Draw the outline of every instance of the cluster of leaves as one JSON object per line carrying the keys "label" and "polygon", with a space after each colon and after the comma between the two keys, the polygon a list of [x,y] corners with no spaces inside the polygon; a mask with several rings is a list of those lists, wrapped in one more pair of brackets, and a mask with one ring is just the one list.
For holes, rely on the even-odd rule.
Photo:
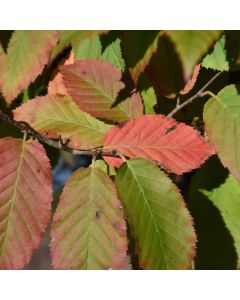
{"label": "cluster of leaves", "polygon": [[[15,31],[11,32],[0,32],[0,72],[1,110],[8,114],[12,113],[15,122],[23,122],[47,139],[54,139],[63,145],[67,143],[69,149],[91,152],[94,159],[89,167],[77,169],[68,179],[61,194],[51,225],[51,241],[50,246],[53,268],[58,269],[123,269],[137,256],[139,267],[145,269],[183,269],[198,268],[238,268],[240,259],[240,214],[240,154],[238,150],[240,127],[240,93],[238,85],[229,84],[230,75],[237,77],[240,64],[240,33],[217,31],[126,31],[122,32],[82,31]],[[34,250],[38,248],[42,236],[52,216],[51,204],[53,197],[50,159],[52,154],[35,137],[27,136],[27,131],[20,137],[2,121],[0,130],[0,269],[21,269],[28,263]],[[206,251],[212,233],[219,232],[219,222],[225,224],[219,239],[225,234],[230,236],[228,243],[233,250],[223,262],[216,244]],[[190,188],[184,199],[177,186],[177,182],[189,172],[191,179]],[[196,92],[218,72],[222,72],[209,91]],[[205,202],[212,204],[219,214],[220,221],[212,215],[204,208]],[[194,94],[200,97],[193,103],[180,110],[182,103]],[[221,162],[214,157],[201,167],[204,162],[215,153]],[[176,120],[168,116],[176,108]],[[195,226],[191,215],[190,210],[195,220]],[[196,250],[197,236],[199,242]]]}

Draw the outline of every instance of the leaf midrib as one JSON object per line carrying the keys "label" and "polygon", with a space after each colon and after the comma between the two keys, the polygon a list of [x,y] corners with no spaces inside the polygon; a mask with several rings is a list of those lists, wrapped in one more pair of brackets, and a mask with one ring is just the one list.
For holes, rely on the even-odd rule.
{"label": "leaf midrib", "polygon": [[[116,99],[111,97],[111,96],[108,95],[102,90],[97,86],[95,85],[91,82],[86,79],[86,78],[79,76],[81,79],[83,81],[88,84],[90,84],[88,85],[99,92],[108,99],[110,100],[110,103],[108,104],[112,105],[114,104]],[[128,113],[122,108],[120,104],[122,103],[119,103],[118,105],[112,108],[111,107],[111,106],[108,108],[116,111],[119,110],[127,116],[125,117],[129,117]],[[122,90],[121,88],[118,92],[121,90]]]}
{"label": "leaf midrib", "polygon": [[17,169],[15,181],[12,195],[9,201],[10,201],[11,205],[10,205],[7,223],[7,225],[4,238],[3,243],[0,249],[0,257],[2,257],[2,256],[6,242],[9,229],[10,220],[13,208],[17,190],[18,183],[20,176],[22,164],[24,156],[25,144],[26,143],[25,139],[23,139],[21,149],[19,160],[18,168]]}
{"label": "leaf midrib", "polygon": [[145,193],[137,179],[137,178],[134,173],[134,170],[133,170],[127,160],[127,164],[129,168],[129,169],[131,172],[134,179],[138,186],[140,191],[142,194],[146,204],[148,210],[151,218],[156,229],[158,239],[160,243],[162,250],[162,251],[164,258],[163,262],[165,263],[166,267],[167,267],[167,258],[165,253],[163,244],[160,238],[160,234],[154,216],[151,211],[147,198],[145,195]]}

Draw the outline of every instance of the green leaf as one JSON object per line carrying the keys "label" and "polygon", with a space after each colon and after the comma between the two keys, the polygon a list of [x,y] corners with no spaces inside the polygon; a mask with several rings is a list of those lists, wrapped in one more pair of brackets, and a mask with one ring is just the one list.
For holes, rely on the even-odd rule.
{"label": "green leaf", "polygon": [[[216,156],[214,156],[195,173],[191,181],[189,192],[189,196],[188,206],[193,216],[198,240],[195,261],[195,268],[200,270],[205,269],[212,270],[221,269],[228,270],[237,268],[237,255],[233,239],[228,227],[227,222],[231,222],[229,218],[229,213],[232,214],[233,221],[236,220],[236,216],[238,215],[238,209],[233,212],[232,209],[239,201],[236,197],[238,193],[229,199],[231,193],[228,189],[229,173],[222,165]],[[217,207],[210,198],[210,196],[217,196],[216,201]],[[227,220],[225,220],[225,215],[228,214]],[[219,208],[222,210],[220,215]],[[220,191],[224,192],[221,195]],[[236,229],[233,233],[236,234]]]}
{"label": "green leaf", "polygon": [[221,31],[213,30],[174,30],[172,31],[168,31],[168,35],[173,42],[175,43],[176,49],[182,62],[183,66],[185,80],[188,80],[191,75],[194,68],[196,64],[200,62],[202,57],[208,52],[208,50],[214,43],[220,37]]}
{"label": "green leaf", "polygon": [[202,66],[206,68],[209,68],[220,71],[229,71],[229,63],[227,59],[227,51],[225,47],[226,43],[226,39],[225,34],[215,45],[213,51],[205,57],[202,63]]}
{"label": "green leaf", "polygon": [[113,167],[109,165],[103,160],[96,160],[95,162],[95,166],[100,169],[104,172],[110,176],[114,176],[116,175],[116,171],[115,171],[114,167]]}
{"label": "green leaf", "polygon": [[141,93],[142,99],[143,97],[143,102],[144,106],[145,114],[155,114],[154,107],[157,103],[157,98],[153,87],[149,87],[147,90],[143,90]]}
{"label": "green leaf", "polygon": [[220,159],[224,166],[226,166],[239,182],[240,180],[240,154],[239,150],[240,146],[240,103],[239,86],[235,85],[229,85],[224,88],[219,92],[217,96],[210,98],[205,105],[204,110],[203,116],[205,124],[207,135],[210,141],[214,146]]}
{"label": "green leaf", "polygon": [[238,269],[240,266],[240,234],[239,236],[240,228],[240,183],[236,181],[236,180],[233,176],[229,175],[223,184],[209,191],[204,190],[200,190],[204,195],[208,197],[219,210],[227,227],[231,234],[233,238],[238,257]]}
{"label": "green leaf", "polygon": [[185,205],[182,197],[177,188],[164,173],[157,168],[152,162],[143,159],[137,158],[128,161],[121,166],[117,173],[116,180],[117,189],[132,231],[135,235],[139,252],[141,266],[146,269],[185,269],[190,268],[193,256],[196,239],[191,218]]}
{"label": "green leaf", "polygon": [[101,42],[99,36],[96,37],[91,39],[85,39],[76,44],[73,48],[74,56],[75,61],[82,60],[87,60],[91,59],[92,60],[97,60],[101,58],[101,54],[102,50]]}
{"label": "green leaf", "polygon": [[109,177],[100,169],[94,165],[88,169],[81,168],[74,172],[68,180],[61,195],[60,202],[56,211],[51,232],[51,249],[53,265],[55,269],[107,269],[111,268],[115,269],[119,269],[123,267],[127,259],[126,254],[127,248],[126,227],[121,204],[117,197],[115,186]]}
{"label": "green leaf", "polygon": [[102,55],[101,59],[102,59],[113,64],[115,66],[119,68],[120,70],[124,72],[125,70],[125,62],[122,56],[121,45],[120,47],[121,42],[120,39],[116,39],[116,40],[111,43],[111,44],[107,46]]}
{"label": "green leaf", "polygon": [[99,36],[96,37],[92,39],[86,39],[75,45],[73,49],[74,53],[75,61],[82,60],[103,60],[108,62],[117,67],[121,70],[124,71],[125,67],[125,63],[122,57],[121,49],[120,44],[121,43],[120,39],[117,39],[110,44],[106,47],[103,53],[102,52],[102,45]]}
{"label": "green leaf", "polygon": [[59,41],[56,47],[52,50],[50,61],[54,60],[64,49],[70,46],[74,47],[74,46],[78,44],[82,41],[86,39],[90,39],[95,37],[103,31],[95,30],[61,30],[59,34]]}
{"label": "green leaf", "polygon": [[66,96],[47,95],[42,97],[38,97],[22,105],[13,111],[15,120],[20,121],[24,121],[31,125],[34,129],[43,134],[47,134],[48,137],[58,138],[60,134],[63,139],[70,139],[69,145],[74,148],[79,148],[86,149],[94,147],[101,146],[103,136],[110,127],[110,126],[100,121],[80,110],[74,102],[70,98]]}
{"label": "green leaf", "polygon": [[7,54],[3,56],[0,56],[0,83],[3,95],[8,103],[11,103],[23,90],[27,88],[29,84],[35,80],[37,76],[41,73],[45,65],[48,61],[51,51],[57,42],[58,40],[58,35],[57,31],[28,31],[20,30],[14,32],[8,45]]}

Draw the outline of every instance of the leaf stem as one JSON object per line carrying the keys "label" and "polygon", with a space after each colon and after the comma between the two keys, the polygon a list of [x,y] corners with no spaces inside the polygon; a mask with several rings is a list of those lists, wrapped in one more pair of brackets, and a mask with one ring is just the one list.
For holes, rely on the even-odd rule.
{"label": "leaf stem", "polygon": [[176,107],[166,116],[168,117],[172,117],[174,115],[184,107],[194,101],[196,98],[204,96],[203,95],[203,93],[208,86],[222,73],[220,72],[219,72],[213,76],[199,91],[187,100],[181,104],[179,104],[179,98],[178,98]]}
{"label": "leaf stem", "polygon": [[95,158],[104,156],[113,157],[119,157],[119,155],[115,152],[117,151],[103,151],[101,146],[99,147],[94,148],[90,149],[78,149],[72,148],[70,147],[59,138],[59,140],[55,140],[47,137],[39,133],[26,122],[22,121],[16,121],[6,114],[4,113],[0,110],[0,120],[13,126],[21,131],[24,135],[28,135],[32,137],[37,139],[39,141],[59,150],[63,150],[73,154],[74,155],[82,155],[91,156],[95,157]]}

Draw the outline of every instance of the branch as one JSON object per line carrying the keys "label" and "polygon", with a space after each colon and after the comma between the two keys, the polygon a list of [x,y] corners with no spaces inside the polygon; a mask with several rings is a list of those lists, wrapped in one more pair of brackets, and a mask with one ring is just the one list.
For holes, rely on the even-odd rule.
{"label": "branch", "polygon": [[220,72],[219,72],[213,76],[197,93],[187,100],[181,104],[180,105],[178,100],[176,107],[166,116],[171,117],[174,115],[180,110],[184,107],[192,102],[197,98],[202,96],[202,94],[209,85],[222,73]]}
{"label": "branch", "polygon": [[23,121],[16,121],[0,110],[0,120],[9,124],[20,130],[22,132],[35,138],[39,141],[44,143],[59,150],[63,150],[71,153],[74,155],[84,155],[96,157],[108,156],[109,157],[119,157],[119,155],[114,151],[106,152],[102,151],[102,147],[98,147],[91,149],[75,149],[68,146],[67,143],[63,143],[61,137],[57,140],[52,139],[42,135],[33,128],[27,123]]}

